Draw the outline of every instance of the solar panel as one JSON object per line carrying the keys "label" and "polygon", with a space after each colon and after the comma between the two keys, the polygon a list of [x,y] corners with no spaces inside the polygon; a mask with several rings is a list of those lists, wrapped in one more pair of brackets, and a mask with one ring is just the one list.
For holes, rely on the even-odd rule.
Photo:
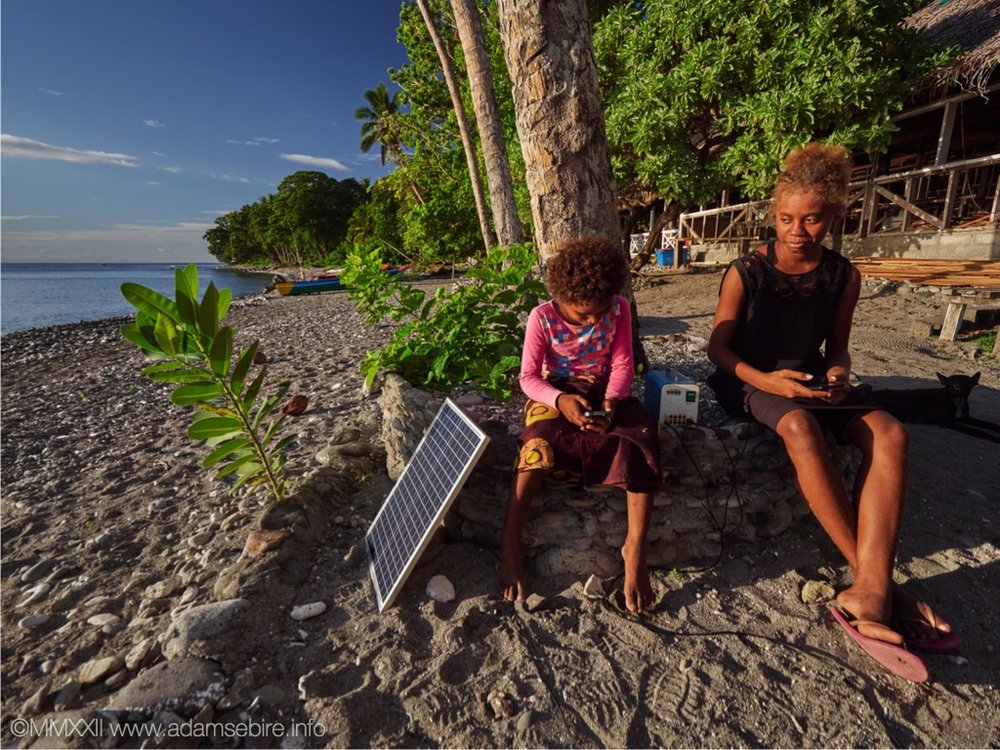
{"label": "solar panel", "polygon": [[390,605],[426,547],[435,528],[442,519],[485,449],[489,439],[454,403],[446,399],[371,525],[365,537],[369,558],[369,571],[372,578],[380,612]]}

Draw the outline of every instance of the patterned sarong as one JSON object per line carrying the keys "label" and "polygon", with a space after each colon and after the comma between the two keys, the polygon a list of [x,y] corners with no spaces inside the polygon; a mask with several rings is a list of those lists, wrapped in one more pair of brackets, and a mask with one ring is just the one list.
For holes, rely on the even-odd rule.
{"label": "patterned sarong", "polygon": [[[608,485],[638,492],[657,492],[662,484],[659,443],[656,425],[636,398],[630,397],[618,404],[613,424],[607,433],[582,430],[568,421],[558,410],[546,404],[528,399],[524,409],[524,429],[519,439],[520,449],[515,472],[537,470],[551,471],[553,479],[577,482],[585,486]],[[595,409],[602,408],[606,381],[598,382],[580,379],[559,379],[551,382],[563,392],[583,394]]]}

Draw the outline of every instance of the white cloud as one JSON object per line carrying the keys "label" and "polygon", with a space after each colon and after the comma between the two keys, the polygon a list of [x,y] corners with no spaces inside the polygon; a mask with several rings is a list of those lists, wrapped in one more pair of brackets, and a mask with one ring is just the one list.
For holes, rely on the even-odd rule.
{"label": "white cloud", "polygon": [[240,145],[249,146],[260,146],[260,143],[252,140],[250,141],[242,141],[234,139],[227,139],[225,142],[228,144]]}
{"label": "white cloud", "polygon": [[82,150],[52,145],[26,138],[5,134],[0,134],[0,153],[5,156],[63,161],[75,163],[96,164],[109,164],[128,167],[139,167],[136,157],[124,154],[90,150]]}
{"label": "white cloud", "polygon": [[203,262],[212,261],[202,234],[213,225],[203,221],[191,221],[162,226],[143,224],[118,224],[93,229],[27,230],[8,230],[3,233],[4,262],[139,262],[160,260],[160,253],[169,256],[172,262],[190,261]]}
{"label": "white cloud", "polygon": [[154,128],[165,128],[166,125],[156,120],[148,119],[143,122],[146,126]]}
{"label": "white cloud", "polygon": [[150,180],[151,181],[146,181],[146,184],[152,186],[160,186],[162,183],[158,181],[154,181]]}
{"label": "white cloud", "polygon": [[222,173],[208,172],[203,173],[208,177],[223,181],[240,183],[241,184],[250,184],[251,180],[245,177],[231,175]]}
{"label": "white cloud", "polygon": [[251,140],[261,143],[272,144],[280,142],[279,139],[266,137],[256,137]]}
{"label": "white cloud", "polygon": [[161,170],[172,174],[178,174],[183,171],[181,167],[177,166],[169,166],[165,167],[160,167]]}
{"label": "white cloud", "polygon": [[23,215],[12,215],[0,216],[0,220],[7,221],[15,221],[37,219],[56,219],[60,217],[53,215],[41,215],[25,214]]}
{"label": "white cloud", "polygon": [[38,88],[37,90],[43,93],[53,96],[64,96],[66,93],[45,88]]}
{"label": "white cloud", "polygon": [[312,166],[329,168],[340,171],[349,171],[349,168],[335,159],[326,157],[320,157],[298,154],[280,154],[281,158],[288,161]]}
{"label": "white cloud", "polygon": [[161,152],[155,151],[152,152],[153,156],[164,157],[166,156],[166,154]]}

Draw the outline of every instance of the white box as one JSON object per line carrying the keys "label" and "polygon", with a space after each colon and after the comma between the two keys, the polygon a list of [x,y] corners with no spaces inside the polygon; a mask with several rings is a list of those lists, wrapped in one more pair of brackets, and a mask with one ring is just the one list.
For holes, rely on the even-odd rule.
{"label": "white box", "polygon": [[652,370],[646,375],[645,388],[645,406],[650,415],[656,417],[658,425],[667,424],[678,426],[698,423],[698,407],[701,387],[685,376],[668,370]]}

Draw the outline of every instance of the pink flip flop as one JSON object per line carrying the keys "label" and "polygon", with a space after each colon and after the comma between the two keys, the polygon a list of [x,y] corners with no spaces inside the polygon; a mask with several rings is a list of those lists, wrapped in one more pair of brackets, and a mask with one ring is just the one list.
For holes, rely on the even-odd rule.
{"label": "pink flip flop", "polygon": [[920,638],[906,638],[905,643],[910,648],[930,653],[935,653],[951,651],[956,649],[962,645],[962,639],[957,633],[943,633],[935,638],[926,639]]}
{"label": "pink flip flop", "polygon": [[830,607],[830,611],[834,618],[854,641],[870,656],[889,671],[909,681],[921,683],[927,680],[928,674],[926,667],[920,658],[903,648],[880,640],[862,635],[854,625],[835,607]]}

